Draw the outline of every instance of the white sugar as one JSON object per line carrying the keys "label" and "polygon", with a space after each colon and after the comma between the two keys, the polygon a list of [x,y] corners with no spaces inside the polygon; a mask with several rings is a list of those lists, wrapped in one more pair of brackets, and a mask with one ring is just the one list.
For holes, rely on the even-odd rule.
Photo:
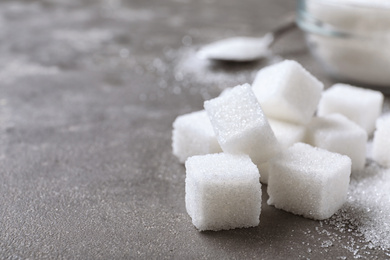
{"label": "white sugar", "polygon": [[199,50],[198,54],[199,58],[204,59],[210,59],[226,61],[253,61],[258,59],[263,58],[269,55],[270,51],[268,47],[273,40],[272,34],[268,34],[261,38],[245,37],[238,37],[230,38],[218,41],[205,46]]}
{"label": "white sugar", "polygon": [[366,158],[367,134],[365,130],[358,125],[341,114],[332,114],[324,116],[314,117],[308,125],[307,136],[307,142],[312,145],[318,147],[334,152],[346,155],[352,159],[352,172],[354,173],[363,169],[365,164]]}
{"label": "white sugar", "polygon": [[[205,102],[204,106],[208,114],[215,133],[223,151],[228,153],[237,154],[245,154],[249,155],[254,163],[258,166],[266,162],[277,154],[280,150],[280,146],[274,135],[274,134],[249,84],[246,84],[235,87],[227,93],[219,97]],[[267,175],[265,172],[261,172],[262,178]]]}
{"label": "white sugar", "polygon": [[[312,46],[316,55],[326,67],[328,72],[339,79],[386,87],[390,85],[390,74],[388,73],[390,64],[390,52],[388,46],[388,38],[390,35],[390,2],[386,0],[324,0],[320,1],[307,1],[306,7],[309,11],[321,25],[330,25],[331,30],[336,32],[347,32],[351,37],[331,37],[315,34],[316,33],[308,34],[307,38],[310,46]],[[325,29],[318,27],[319,32]]]}
{"label": "white sugar", "polygon": [[365,168],[365,171],[360,178],[352,178],[351,181],[347,201],[342,209],[329,220],[324,222],[333,226],[342,233],[346,232],[345,227],[348,226],[352,227],[363,235],[363,242],[377,248],[390,249],[390,169],[384,169],[379,167],[374,163]]}
{"label": "white sugar", "polygon": [[390,112],[386,113],[380,116],[377,120],[375,124],[377,129],[387,127],[389,127],[389,125],[388,125],[390,121]]}
{"label": "white sugar", "polygon": [[187,212],[191,216],[194,226],[201,231],[206,230],[218,230],[257,226],[260,222],[261,202],[261,186],[259,180],[260,176],[257,168],[247,155],[233,155],[221,153],[219,154],[203,155],[190,157],[185,163],[186,169],[186,184],[185,188],[186,192],[185,199]]}
{"label": "white sugar", "polygon": [[292,60],[286,60],[281,62],[264,68],[259,71],[253,83],[253,90],[267,117],[298,124],[304,124],[308,123],[314,114],[321,96],[321,92],[323,89],[323,84],[319,81],[298,63]]}
{"label": "white sugar", "polygon": [[[251,79],[252,75],[257,68],[252,66],[244,70],[226,70],[223,65],[216,64],[209,60],[199,59],[195,51],[191,48],[183,48],[177,51],[166,51],[168,55],[174,59],[175,65],[174,69],[175,79],[185,88],[189,87],[191,91],[198,92],[209,92],[216,87],[220,90],[224,89],[227,86],[233,86],[238,84],[242,84],[249,81]],[[206,96],[205,98],[209,99],[210,97]]]}
{"label": "white sugar", "polygon": [[386,167],[390,167],[390,114],[386,114],[388,115],[382,117],[377,120],[376,124],[377,128],[374,134],[373,142],[372,157],[373,159],[381,165]]}
{"label": "white sugar", "polygon": [[382,110],[384,97],[381,92],[357,87],[345,84],[339,84],[334,85],[328,89],[324,91],[318,107],[318,116],[326,115],[334,113],[338,113],[342,114],[359,125],[366,130],[368,134],[372,133],[375,127],[375,122]]}
{"label": "white sugar", "polygon": [[305,135],[306,131],[306,127],[302,125],[295,124],[273,119],[268,119],[270,125],[277,139],[283,148],[287,148],[294,144],[298,142],[303,142]]}
{"label": "white sugar", "polygon": [[[334,245],[341,246],[356,258],[369,256],[370,250],[377,250],[382,249],[386,254],[390,247],[390,169],[384,168],[368,158],[366,167],[357,175],[352,176],[351,181],[347,189],[347,174],[343,173],[341,178],[334,178],[335,174],[323,182],[317,182],[315,178],[310,182],[304,179],[297,178],[293,185],[277,175],[271,173],[269,186],[270,190],[270,204],[278,203],[280,208],[315,219],[323,219],[334,213],[329,219],[319,221],[316,230],[319,235],[329,237],[315,244],[311,244],[307,251],[310,255],[313,248],[317,246],[325,250]],[[200,230],[217,230],[258,225],[259,200],[261,194],[251,201],[252,205],[244,209],[238,209],[240,203],[236,203],[236,199],[259,194],[258,183],[258,171],[247,155],[222,155],[215,154],[191,157],[187,166],[188,192],[186,196],[186,207],[196,227]],[[217,120],[225,119],[216,124],[216,128],[223,131],[221,141],[232,140],[237,137],[238,142],[233,145],[232,153],[245,153],[250,154],[251,149],[237,149],[252,145],[253,140],[259,140],[258,136],[249,134],[255,127],[248,132],[239,132],[249,126],[258,124],[259,116],[261,121],[268,121],[263,115],[255,113],[258,109],[254,104],[252,96],[246,87],[229,89],[219,96],[218,102],[211,105],[211,117]],[[289,168],[291,172],[298,172],[297,176],[304,176],[301,171],[311,171],[315,173],[322,172],[329,172],[336,164],[326,160],[320,156],[313,156],[313,151],[296,160],[298,166],[310,161],[311,165],[303,167],[294,167],[285,162],[274,163],[280,159],[279,154],[272,160],[258,160],[257,166],[261,174],[264,167],[268,172],[269,163],[271,171]],[[377,117],[376,112],[383,98],[380,93],[376,98],[371,94],[376,92],[360,90],[350,95],[350,99],[357,99],[361,100],[352,105],[352,113],[358,116],[365,116],[363,122],[372,127],[372,119]],[[288,203],[287,207],[280,204],[281,200],[291,200],[290,196],[283,198],[275,190],[275,179],[280,191],[290,190],[302,187],[307,183],[318,188],[311,189],[312,193],[301,200],[296,200],[298,206]],[[292,126],[284,122],[279,122],[281,127],[274,127],[277,136],[281,143],[286,143],[285,147],[299,139],[302,128],[307,130],[305,125],[296,125],[292,128],[283,126]],[[314,199],[320,207],[312,208],[313,194],[321,189],[328,199],[333,196],[333,201],[324,199],[320,193]],[[386,128],[389,116],[379,118],[376,123],[377,129]],[[233,202],[233,206],[222,209],[220,205],[221,201],[228,201]],[[245,211],[244,217],[240,219],[237,214],[220,214],[220,212],[238,212]],[[343,98],[338,104],[344,104],[351,101],[342,97],[346,94],[336,95]],[[280,134],[279,130],[285,128],[291,129],[286,134]],[[374,150],[374,141],[368,143],[369,150]],[[306,233],[317,239],[312,229]],[[253,206],[255,210],[249,213],[245,210]],[[366,157],[375,159],[368,150]],[[389,148],[385,148],[380,151],[386,154]],[[247,176],[240,175],[244,172],[252,172]],[[304,205],[306,197],[311,198],[308,203]],[[389,111],[387,102],[383,111]],[[285,142],[281,140],[287,135],[290,135]],[[234,185],[238,183],[244,184],[239,188]],[[245,156],[237,160],[234,156]],[[342,185],[338,187],[340,180],[344,180]],[[201,197],[207,193],[212,197]],[[323,135],[319,134],[317,139],[322,139]],[[333,183],[328,180],[333,179],[338,179]],[[195,207],[197,201],[203,202]],[[337,133],[339,140],[344,139]],[[219,82],[219,78],[214,78],[215,82]],[[223,107],[227,110],[217,111]],[[253,181],[246,182],[247,177]],[[335,189],[341,192],[332,193]],[[291,157],[299,156],[299,152]],[[343,255],[338,259],[346,259]],[[354,111],[361,109],[362,113]],[[206,219],[199,214],[205,214]],[[186,78],[181,75],[178,79]],[[259,157],[252,155],[252,159]],[[303,188],[301,192],[308,192]],[[343,191],[348,190],[348,195]],[[245,196],[244,190],[248,192]],[[215,198],[211,200],[206,198]],[[233,197],[229,196],[234,193]]]}
{"label": "white sugar", "polygon": [[326,219],[333,215],[343,204],[346,200],[351,170],[351,161],[349,157],[314,147],[307,144],[297,143],[286,150],[280,155],[270,161],[268,187],[269,199],[267,203],[276,207],[308,218],[317,219]]}
{"label": "white sugar", "polygon": [[194,155],[199,155],[213,153],[217,153],[222,151],[219,145],[206,111],[203,110],[183,115],[177,117],[173,124],[172,141],[172,146],[173,154],[178,158],[180,162],[184,163],[187,158]]}

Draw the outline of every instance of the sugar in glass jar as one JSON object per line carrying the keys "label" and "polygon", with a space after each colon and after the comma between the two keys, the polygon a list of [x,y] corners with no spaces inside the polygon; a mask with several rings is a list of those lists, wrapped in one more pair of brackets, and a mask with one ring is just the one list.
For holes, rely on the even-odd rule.
{"label": "sugar in glass jar", "polygon": [[305,33],[307,42],[311,52],[323,67],[328,74],[337,80],[359,84],[378,87],[385,92],[390,92],[390,0],[299,0],[297,11],[297,24]]}

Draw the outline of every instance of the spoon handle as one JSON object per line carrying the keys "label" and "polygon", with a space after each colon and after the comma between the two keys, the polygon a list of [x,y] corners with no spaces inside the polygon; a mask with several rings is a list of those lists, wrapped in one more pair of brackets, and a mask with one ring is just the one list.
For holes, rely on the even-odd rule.
{"label": "spoon handle", "polygon": [[269,45],[272,46],[275,42],[276,40],[280,38],[280,36],[281,36],[290,31],[294,29],[295,29],[299,28],[297,27],[295,15],[291,15],[287,17],[280,25],[273,29],[271,33],[274,39],[274,41]]}

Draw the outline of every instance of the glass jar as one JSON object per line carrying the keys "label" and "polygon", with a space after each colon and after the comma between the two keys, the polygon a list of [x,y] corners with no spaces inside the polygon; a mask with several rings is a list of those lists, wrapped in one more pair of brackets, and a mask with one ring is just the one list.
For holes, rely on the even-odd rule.
{"label": "glass jar", "polygon": [[383,0],[299,0],[297,10],[297,24],[305,33],[307,43],[311,52],[329,75],[339,81],[348,82],[356,84],[380,87],[385,92],[390,92],[390,1]]}

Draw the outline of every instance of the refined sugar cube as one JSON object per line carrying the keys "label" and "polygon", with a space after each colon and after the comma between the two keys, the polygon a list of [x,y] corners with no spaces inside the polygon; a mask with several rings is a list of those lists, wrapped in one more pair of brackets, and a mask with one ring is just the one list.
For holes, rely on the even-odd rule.
{"label": "refined sugar cube", "polygon": [[[224,152],[234,154],[245,154],[249,155],[253,162],[257,165],[265,163],[280,151],[280,146],[274,135],[274,134],[249,84],[237,86],[224,95],[208,101],[205,101],[204,106],[209,116],[212,125],[216,134],[219,144]],[[263,177],[263,172],[260,173]]]}
{"label": "refined sugar cube", "polygon": [[172,143],[173,154],[178,158],[181,163],[184,163],[187,158],[194,155],[200,155],[205,154],[222,152],[208,117],[206,111],[202,110],[177,117],[173,124]]}
{"label": "refined sugar cube", "polygon": [[369,134],[371,134],[375,128],[375,122],[381,112],[384,98],[382,93],[378,91],[360,88],[354,86],[343,84],[336,84],[324,91],[318,107],[318,112],[316,113],[320,116],[334,113],[338,113],[342,114],[362,127]]}
{"label": "refined sugar cube", "polygon": [[389,127],[390,117],[390,112],[389,112],[385,114],[384,114],[377,119],[375,123],[376,129],[380,129],[384,128]]}
{"label": "refined sugar cube", "polygon": [[301,142],[304,140],[306,131],[306,127],[302,125],[295,124],[273,119],[268,119],[268,121],[277,139],[283,148],[287,148],[294,144],[294,143]]}
{"label": "refined sugar cube", "polygon": [[366,131],[358,125],[341,114],[332,114],[319,117],[314,117],[308,125],[307,136],[307,142],[311,145],[325,149],[329,151],[347,155],[352,160],[352,173],[363,169],[365,164],[367,140],[368,139]]}
{"label": "refined sugar cube", "polygon": [[260,222],[261,202],[261,185],[259,181],[259,171],[247,155],[235,155],[220,153],[218,154],[201,155],[188,158],[185,164],[186,169],[185,200],[187,212],[190,216],[195,227],[201,231],[208,230],[224,230],[237,228],[257,226]]}
{"label": "refined sugar cube", "polygon": [[220,95],[220,97],[225,95],[231,91],[232,89],[230,86],[229,88],[225,88],[220,94],[219,97]]}
{"label": "refined sugar cube", "polygon": [[390,167],[390,114],[387,114],[387,115],[380,118],[379,117],[376,124],[377,128],[374,133],[373,142],[373,146],[372,155],[373,159],[381,165],[385,167]]}
{"label": "refined sugar cube", "polygon": [[257,75],[253,83],[253,90],[257,98],[261,105],[266,116],[272,118],[293,123],[302,124],[307,124],[314,114],[317,108],[323,88],[323,84],[314,77],[297,62],[289,59],[284,61],[260,70]]}
{"label": "refined sugar cube", "polygon": [[286,150],[279,156],[270,161],[269,169],[270,173],[268,183],[268,189],[269,199],[267,203],[283,210],[309,218],[321,220],[328,218],[334,214],[343,204],[346,201],[351,171],[351,161],[349,157],[311,146],[307,144],[297,143]]}

